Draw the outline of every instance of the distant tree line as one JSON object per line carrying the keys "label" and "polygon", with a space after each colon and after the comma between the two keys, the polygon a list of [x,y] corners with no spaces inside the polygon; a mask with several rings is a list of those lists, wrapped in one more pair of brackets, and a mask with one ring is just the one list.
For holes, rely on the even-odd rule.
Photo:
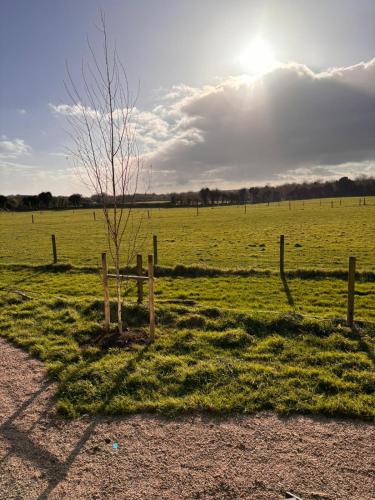
{"label": "distant tree line", "polygon": [[319,198],[344,197],[349,196],[375,196],[375,178],[360,178],[352,180],[347,177],[343,177],[338,180],[332,181],[321,181],[298,183],[291,183],[278,186],[270,186],[243,188],[235,190],[227,190],[211,189],[207,187],[203,188],[198,192],[172,193],[170,198],[172,205],[188,206],[192,206],[198,203],[204,205],[259,203],[276,202],[290,200],[297,200]]}
{"label": "distant tree line", "polygon": [[[284,184],[279,186],[270,186],[243,188],[235,190],[229,190],[211,189],[206,187],[197,192],[192,191],[188,192],[163,194],[150,193],[146,194],[138,194],[126,201],[138,203],[162,203],[174,206],[217,205],[226,204],[262,203],[292,200],[354,196],[375,196],[375,178],[359,178],[352,180],[347,177],[343,177],[338,180],[321,182],[323,181]],[[6,196],[0,195],[0,210],[32,210],[86,208],[93,208],[102,206],[102,198],[98,195],[87,197],[77,193],[67,196],[54,196],[49,192],[42,192],[37,195],[12,195]],[[106,204],[110,206],[113,200],[110,196],[106,195]]]}

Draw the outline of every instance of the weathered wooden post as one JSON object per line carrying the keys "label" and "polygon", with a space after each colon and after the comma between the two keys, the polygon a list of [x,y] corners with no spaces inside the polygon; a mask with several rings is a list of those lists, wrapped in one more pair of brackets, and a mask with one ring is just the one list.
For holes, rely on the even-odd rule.
{"label": "weathered wooden post", "polygon": [[348,292],[347,315],[347,322],[350,327],[352,327],[354,322],[354,312],[355,290],[355,280],[356,258],[352,256],[349,259],[348,282]]}
{"label": "weathered wooden post", "polygon": [[363,201],[363,205],[366,206],[366,198],[364,198]]}
{"label": "weathered wooden post", "polygon": [[149,307],[149,324],[150,340],[153,341],[155,337],[155,319],[154,296],[154,273],[153,256],[149,254],[148,259],[148,285]]}
{"label": "weathered wooden post", "polygon": [[55,265],[57,262],[57,254],[56,243],[56,239],[54,234],[51,235],[52,244],[53,262]]}
{"label": "weathered wooden post", "polygon": [[105,252],[102,255],[102,277],[103,281],[104,303],[104,328],[107,333],[109,332],[110,324],[110,309],[109,296],[108,279],[107,256]]}
{"label": "weathered wooden post", "polygon": [[34,215],[32,214],[31,216],[32,220],[32,224],[34,224]]}
{"label": "weathered wooden post", "polygon": [[93,218],[95,222],[96,220],[96,214],[94,210],[93,214]]}
{"label": "weathered wooden post", "polygon": [[280,276],[283,277],[285,272],[284,267],[284,257],[285,251],[284,253],[285,244],[285,240],[284,235],[280,235]]}
{"label": "weathered wooden post", "polygon": [[[143,281],[141,280],[137,280],[137,300],[138,304],[141,304],[143,300]],[[141,254],[137,254],[137,274],[138,276],[142,276],[143,268],[142,260],[142,256]]]}
{"label": "weathered wooden post", "polygon": [[155,266],[158,265],[158,252],[157,237],[155,234],[153,237],[153,252],[154,264]]}

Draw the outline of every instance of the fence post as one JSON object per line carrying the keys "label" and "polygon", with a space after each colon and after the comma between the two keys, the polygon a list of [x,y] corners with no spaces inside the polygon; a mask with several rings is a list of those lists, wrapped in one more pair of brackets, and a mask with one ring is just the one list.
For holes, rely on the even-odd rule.
{"label": "fence post", "polygon": [[96,220],[96,214],[94,210],[93,214],[93,218],[95,222]]}
{"label": "fence post", "polygon": [[[143,281],[141,280],[137,280],[137,300],[138,304],[141,304],[143,300]],[[142,256],[141,254],[137,254],[137,274],[138,276],[142,276],[143,271]]]}
{"label": "fence post", "polygon": [[154,264],[155,266],[158,265],[158,252],[157,237],[155,234],[153,237],[153,254]]}
{"label": "fence post", "polygon": [[108,275],[107,264],[107,256],[105,252],[101,255],[102,259],[102,277],[103,281],[104,301],[104,328],[107,333],[109,332],[110,322],[110,310],[109,297],[108,278],[107,273]]}
{"label": "fence post", "polygon": [[32,219],[32,224],[34,224],[34,217],[33,213],[31,217]]}
{"label": "fence post", "polygon": [[155,337],[155,319],[154,296],[154,273],[153,256],[149,254],[148,259],[148,284],[149,306],[149,324],[150,340],[153,341]]}
{"label": "fence post", "polygon": [[347,322],[350,327],[352,327],[354,322],[354,309],[355,287],[355,280],[356,258],[352,256],[349,259],[348,282],[348,292],[347,315]]}
{"label": "fence post", "polygon": [[284,275],[284,248],[285,240],[284,235],[280,235],[280,276],[283,277]]}
{"label": "fence post", "polygon": [[150,219],[150,210],[147,210],[148,219]]}
{"label": "fence post", "polygon": [[57,262],[57,254],[56,243],[56,239],[54,234],[51,235],[52,243],[53,261],[54,264],[58,263]]}

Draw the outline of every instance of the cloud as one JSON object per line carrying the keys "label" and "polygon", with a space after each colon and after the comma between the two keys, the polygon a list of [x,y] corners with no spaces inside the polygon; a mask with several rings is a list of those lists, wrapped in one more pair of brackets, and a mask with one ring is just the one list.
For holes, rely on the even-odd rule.
{"label": "cloud", "polygon": [[31,147],[25,143],[24,139],[19,139],[17,138],[12,140],[3,135],[0,140],[0,159],[14,159],[18,158],[22,156],[29,155],[31,152]]}
{"label": "cloud", "polygon": [[174,116],[174,135],[159,145],[147,158],[154,165],[154,172],[163,172],[159,187],[166,186],[164,178],[168,177],[168,185],[199,187],[203,184],[241,184],[267,181],[280,182],[289,176],[302,178],[312,176],[319,171],[321,175],[334,175],[334,171],[344,171],[359,175],[363,173],[375,174],[375,60],[343,68],[334,68],[317,74],[302,64],[290,64],[281,66],[262,76],[251,80],[241,77],[231,77],[216,85],[194,90],[190,88],[188,94],[180,95],[176,89],[167,96],[168,101],[153,110],[165,119]]}

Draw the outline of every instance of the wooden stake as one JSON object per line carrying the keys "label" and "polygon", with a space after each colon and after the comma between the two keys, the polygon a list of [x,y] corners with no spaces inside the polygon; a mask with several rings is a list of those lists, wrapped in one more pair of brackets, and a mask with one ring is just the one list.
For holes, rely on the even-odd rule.
{"label": "wooden stake", "polygon": [[158,265],[158,250],[157,237],[155,234],[153,237],[153,254],[154,264],[155,266]]}
{"label": "wooden stake", "polygon": [[352,327],[354,322],[354,311],[355,289],[355,278],[356,258],[352,256],[349,259],[348,282],[348,292],[347,315],[347,322],[350,327]]}
{"label": "wooden stake", "polygon": [[51,235],[52,243],[52,247],[53,259],[53,263],[56,264],[57,262],[57,254],[56,243],[56,239],[54,234]]}
{"label": "wooden stake", "polygon": [[[143,284],[142,280],[137,280],[137,300],[138,304],[141,304],[143,300]],[[143,271],[142,256],[141,254],[137,254],[137,272],[138,276],[142,276]]]}
{"label": "wooden stake", "polygon": [[284,276],[284,254],[285,254],[284,250],[285,244],[285,240],[284,235],[280,235],[280,275],[283,276]]}
{"label": "wooden stake", "polygon": [[34,224],[34,215],[32,214],[31,216],[32,220],[32,224]]}
{"label": "wooden stake", "polygon": [[107,256],[105,252],[102,255],[102,277],[103,281],[104,303],[104,328],[107,333],[109,332],[110,324],[110,309],[109,296],[108,279],[107,260]]}
{"label": "wooden stake", "polygon": [[155,319],[154,296],[154,273],[153,256],[149,254],[148,259],[148,287],[149,309],[149,322],[150,340],[153,341],[155,337]]}
{"label": "wooden stake", "polygon": [[96,220],[96,214],[94,210],[93,214],[93,218],[95,222]]}

